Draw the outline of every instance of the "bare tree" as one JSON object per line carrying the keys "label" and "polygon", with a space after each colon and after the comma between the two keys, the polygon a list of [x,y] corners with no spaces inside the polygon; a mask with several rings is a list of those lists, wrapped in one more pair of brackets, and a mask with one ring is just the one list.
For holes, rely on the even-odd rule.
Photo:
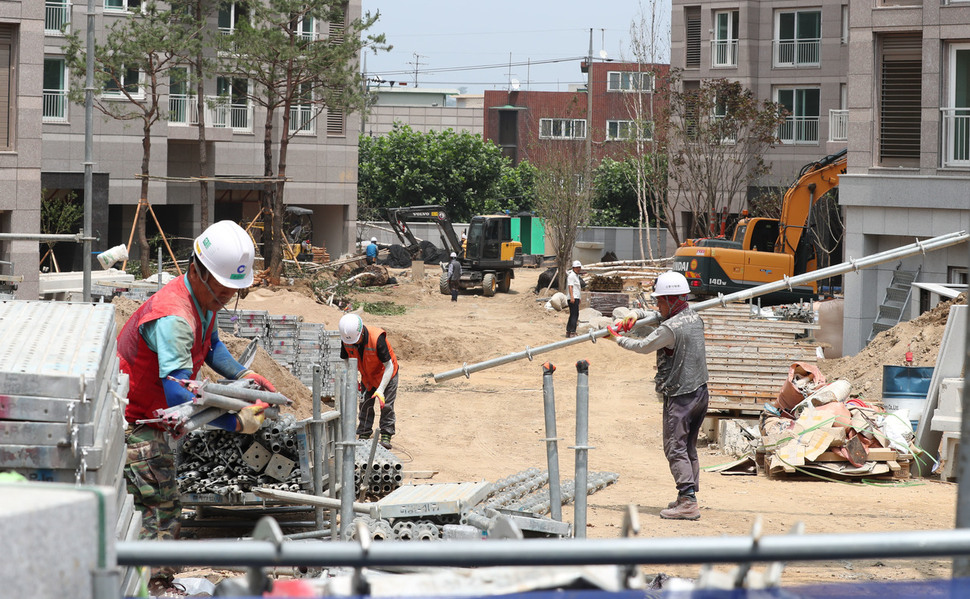
{"label": "bare tree", "polygon": [[[709,236],[711,226],[719,214],[743,203],[749,184],[771,171],[764,160],[765,152],[780,141],[777,135],[778,129],[785,121],[786,113],[778,103],[759,100],[739,83],[722,79],[702,80],[696,88],[681,89],[679,84],[672,85],[670,104],[669,138],[670,174],[676,194],[677,206],[687,209],[691,217],[689,237]],[[678,232],[670,231],[676,242],[680,242]]]}

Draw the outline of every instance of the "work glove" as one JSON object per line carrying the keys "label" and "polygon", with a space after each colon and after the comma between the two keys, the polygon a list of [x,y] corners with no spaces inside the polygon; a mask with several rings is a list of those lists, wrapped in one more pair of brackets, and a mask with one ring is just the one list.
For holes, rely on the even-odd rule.
{"label": "work glove", "polygon": [[385,405],[385,400],[384,393],[379,389],[374,391],[373,396],[379,403],[382,410]]}
{"label": "work glove", "polygon": [[237,413],[237,417],[239,424],[239,432],[246,434],[253,434],[259,430],[265,417],[263,412],[266,405],[262,402],[257,402],[257,404],[245,407]]}
{"label": "work glove", "polygon": [[256,373],[251,370],[246,370],[241,374],[237,380],[248,379],[254,381],[261,388],[270,392],[276,392],[277,390],[270,381],[261,375]]}

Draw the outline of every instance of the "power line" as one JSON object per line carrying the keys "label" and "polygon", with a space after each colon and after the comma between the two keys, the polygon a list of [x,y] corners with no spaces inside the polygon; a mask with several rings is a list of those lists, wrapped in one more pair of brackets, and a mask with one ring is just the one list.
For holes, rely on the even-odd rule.
{"label": "power line", "polygon": [[[470,71],[477,70],[500,69],[507,69],[511,67],[522,66],[529,66],[586,60],[586,56],[575,56],[535,61],[530,61],[510,62],[463,66],[433,68],[422,71],[429,74],[440,73]],[[405,75],[412,74],[411,70],[404,71],[400,70],[385,71],[372,71],[370,72],[381,76],[396,75]],[[409,61],[408,64],[415,64]]]}

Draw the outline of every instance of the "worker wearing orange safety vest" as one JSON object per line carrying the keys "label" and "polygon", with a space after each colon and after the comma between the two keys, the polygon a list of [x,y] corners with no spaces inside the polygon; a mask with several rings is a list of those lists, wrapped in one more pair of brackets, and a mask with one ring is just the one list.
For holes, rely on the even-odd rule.
{"label": "worker wearing orange safety vest", "polygon": [[391,437],[395,434],[396,416],[394,407],[398,383],[398,362],[391,346],[387,340],[386,332],[379,328],[364,326],[361,317],[355,314],[346,314],[340,320],[338,326],[342,342],[341,358],[346,360],[352,358],[356,358],[365,396],[359,408],[357,432],[358,439],[369,439],[373,432],[375,398],[379,401],[381,408],[379,425],[380,431],[380,444],[387,449],[391,449]]}

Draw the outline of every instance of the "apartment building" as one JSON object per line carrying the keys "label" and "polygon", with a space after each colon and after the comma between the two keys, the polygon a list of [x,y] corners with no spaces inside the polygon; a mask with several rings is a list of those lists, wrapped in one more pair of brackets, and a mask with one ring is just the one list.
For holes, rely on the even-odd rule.
{"label": "apartment building", "polygon": [[450,129],[455,131],[481,135],[483,131],[483,96],[479,94],[461,94],[458,89],[391,86],[372,86],[368,89],[376,100],[366,116],[362,130],[366,135],[381,136],[391,131],[397,124],[407,125],[417,132],[444,131]]}
{"label": "apartment building", "polygon": [[[794,180],[802,166],[845,148],[847,141],[848,0],[821,0],[809,3],[792,0],[770,1],[746,0],[723,1],[672,0],[671,67],[681,70],[683,89],[697,88],[702,80],[723,78],[740,83],[760,99],[778,102],[791,114],[777,132],[782,142],[766,156],[772,171],[752,184],[747,200],[761,187],[784,188]],[[743,198],[736,198],[730,210],[736,213],[745,207]]]}
{"label": "apartment building", "polygon": [[[586,119],[590,101],[585,88],[562,92],[518,90],[486,90],[484,97],[484,137],[496,143],[515,164],[523,160],[535,161],[548,144],[557,142],[590,143],[590,151],[596,163],[606,156],[620,157],[628,148],[627,143],[636,132],[636,122],[642,123],[644,130],[639,133],[641,140],[649,141],[654,133],[649,125],[651,110],[660,110],[652,101],[654,86],[667,78],[669,65],[608,62],[594,62],[589,65],[589,86],[592,91],[592,109]],[[587,73],[585,61],[580,68]],[[587,127],[590,137],[587,141]]]}
{"label": "apartment building", "polygon": [[[44,39],[44,10],[42,4],[34,0],[11,0],[0,3],[0,233],[39,233],[41,194],[41,92],[38,84],[42,75],[42,62]],[[23,278],[17,285],[16,297],[24,299],[35,299],[38,292],[38,242],[14,241],[0,241],[0,276]],[[12,281],[0,281],[0,289],[8,289]]]}
{"label": "apartment building", "polygon": [[[853,3],[850,15],[848,77],[848,173],[840,178],[840,202],[844,209],[846,230],[845,256],[866,255],[942,234],[970,228],[970,2],[955,0],[877,0],[871,3]],[[862,349],[880,312],[886,291],[897,269],[925,282],[966,284],[970,249],[964,244],[845,276],[844,350],[848,355]],[[910,298],[917,311],[928,309],[937,298],[924,291],[913,293]]]}
{"label": "apartment building", "polygon": [[[333,256],[350,250],[356,218],[357,152],[360,118],[331,110],[314,119],[311,106],[294,106],[289,123],[295,136],[289,144],[285,203],[312,210],[313,244],[324,245]],[[217,76],[206,82],[206,153],[213,182],[209,186],[209,220],[249,221],[259,213],[261,185],[250,181],[263,175],[263,136],[266,112],[246,97],[253,83],[243,79]],[[43,154],[41,180],[49,194],[76,191],[81,197],[83,188],[84,108],[66,100],[70,79],[64,55],[64,30],[85,33],[87,1],[81,0],[44,0],[43,43],[36,45],[34,56],[43,57],[43,110],[36,120],[43,123]],[[200,185],[183,179],[199,176],[198,116],[193,92],[176,83],[166,87],[167,118],[153,126],[148,200],[165,234],[183,245],[201,232]],[[141,128],[96,114],[94,121],[94,194],[93,228],[102,238],[95,251],[128,241],[139,201],[142,148]],[[95,36],[102,41],[108,28],[119,20],[139,18],[141,0],[95,0]],[[345,23],[361,15],[361,0],[347,2],[344,23],[302,22],[303,35],[312,40],[342,34]],[[224,2],[210,20],[212,29],[229,35],[247,13],[245,0]],[[98,92],[110,100],[111,94],[120,95],[115,89]],[[79,254],[68,268],[81,269]],[[154,233],[153,219],[149,218],[149,237]],[[132,72],[133,82],[142,75]]]}

